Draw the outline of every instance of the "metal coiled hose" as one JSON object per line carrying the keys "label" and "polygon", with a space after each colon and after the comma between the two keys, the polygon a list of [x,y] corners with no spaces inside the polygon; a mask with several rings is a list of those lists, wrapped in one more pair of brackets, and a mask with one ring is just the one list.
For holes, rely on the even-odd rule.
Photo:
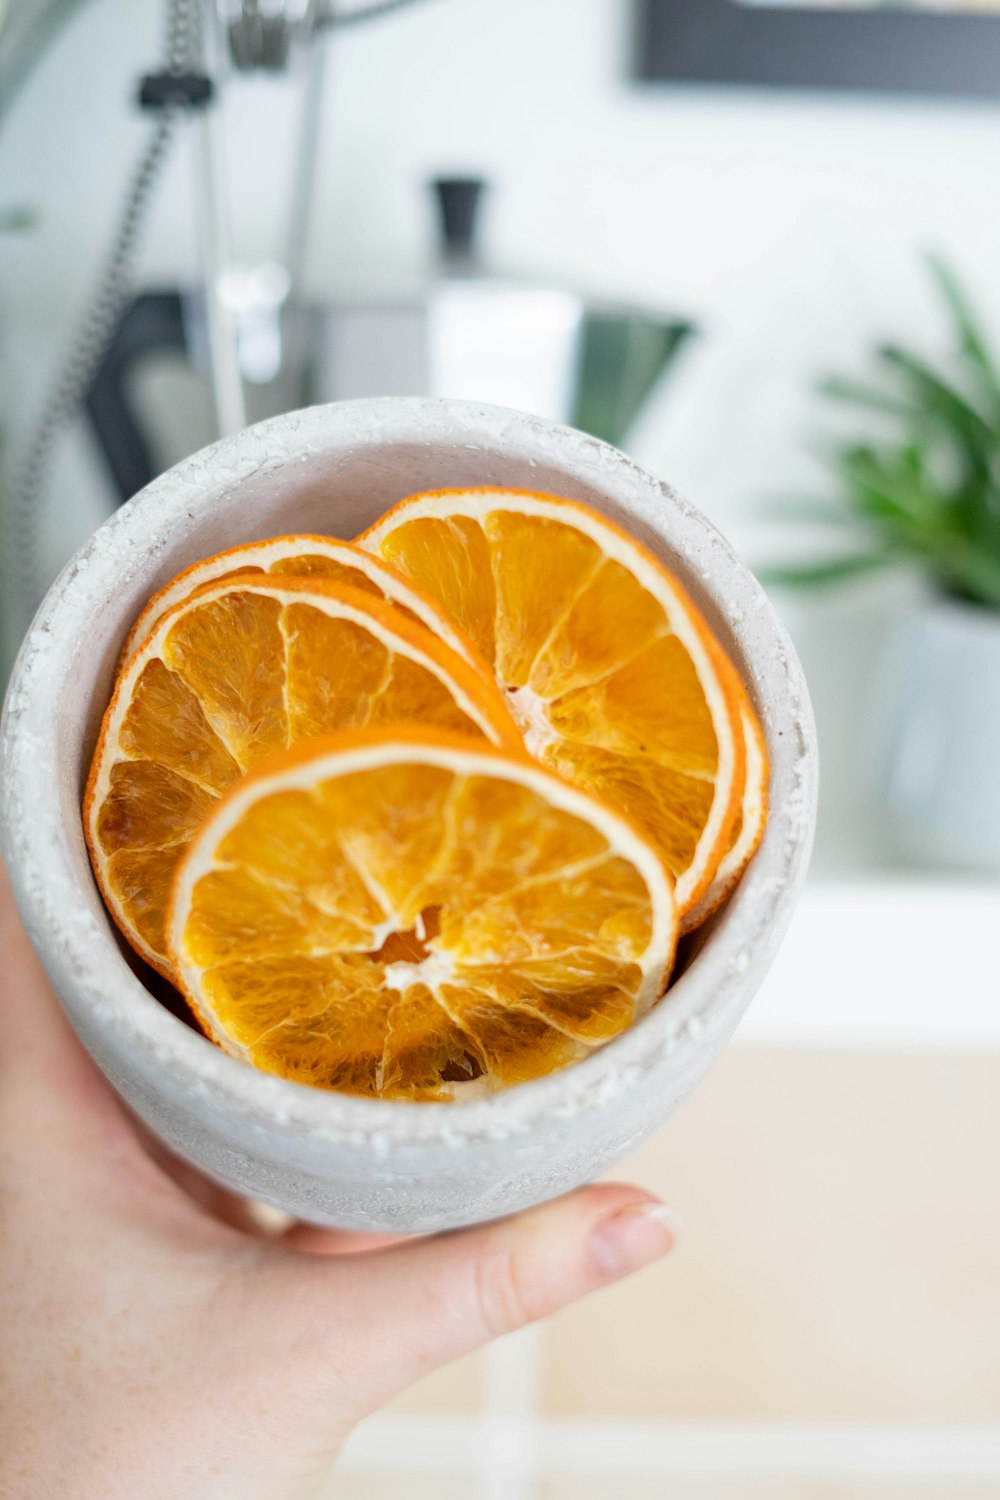
{"label": "metal coiled hose", "polygon": [[[7,578],[8,626],[18,639],[35,611],[44,588],[39,551],[39,506],[58,439],[66,423],[75,415],[94,376],[130,294],[136,252],[156,182],[186,109],[180,105],[166,105],[159,111],[135,167],[103,267],[84,314],[60,361],[59,370],[13,460],[3,522],[3,563]],[[200,70],[202,55],[201,0],[167,0],[164,71],[181,76]]]}

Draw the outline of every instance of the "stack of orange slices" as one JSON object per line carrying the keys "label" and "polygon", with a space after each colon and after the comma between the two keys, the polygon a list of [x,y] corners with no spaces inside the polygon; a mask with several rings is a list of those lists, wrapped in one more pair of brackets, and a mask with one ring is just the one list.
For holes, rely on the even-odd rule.
{"label": "stack of orange slices", "polygon": [[445,1101],[536,1078],[585,1056],[641,1017],[665,993],[679,934],[699,924],[727,898],[757,848],[767,815],[767,760],[759,723],[739,677],[684,588],[648,549],[597,511],[572,501],[526,492],[484,489],[412,495],[352,543],[303,534],[250,543],[194,564],[151,599],[128,635],[84,794],[84,828],[96,877],[111,915],[133,950],[181,990],[206,1034],[232,1055],[285,1078],[366,1097]]}

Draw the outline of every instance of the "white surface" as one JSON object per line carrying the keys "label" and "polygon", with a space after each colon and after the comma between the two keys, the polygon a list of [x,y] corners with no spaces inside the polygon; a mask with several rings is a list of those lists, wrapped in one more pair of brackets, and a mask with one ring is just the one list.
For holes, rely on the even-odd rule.
{"label": "white surface", "polygon": [[933,881],[859,881],[808,884],[775,963],[737,1032],[737,1042],[774,1046],[905,1048],[1000,1046],[1000,986],[997,979],[996,943],[1000,917],[1000,884]]}
{"label": "white surface", "polygon": [[[608,1476],[609,1487],[630,1476],[732,1480],[787,1479],[934,1481],[1000,1479],[1000,1429],[969,1426],[946,1428],[827,1424],[682,1424],[601,1420],[547,1419],[531,1429],[536,1448],[536,1474]],[[346,1468],[389,1473],[438,1471],[441,1475],[482,1474],[485,1468],[485,1422],[472,1418],[375,1418],[359,1427],[348,1440],[340,1462]],[[510,1492],[510,1500],[523,1500],[524,1488]],[[328,1493],[336,1495],[335,1480]]]}
{"label": "white surface", "polygon": [[483,1437],[477,1456],[480,1500],[533,1500],[539,1456],[542,1348],[540,1327],[536,1324],[529,1325],[488,1345],[485,1351],[485,1385],[483,1416]]}

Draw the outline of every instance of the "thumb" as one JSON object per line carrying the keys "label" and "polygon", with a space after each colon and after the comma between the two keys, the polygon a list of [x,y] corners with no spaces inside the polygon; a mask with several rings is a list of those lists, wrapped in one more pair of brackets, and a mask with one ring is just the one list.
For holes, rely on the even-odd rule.
{"label": "thumb", "polygon": [[660,1258],[672,1248],[675,1235],[673,1214],[666,1207],[636,1187],[599,1184],[503,1221],[331,1261],[308,1257],[308,1267],[297,1266],[298,1278],[307,1270],[315,1284],[306,1300],[313,1329],[337,1329],[338,1355],[344,1355],[345,1310],[350,1309],[351,1331],[365,1355],[354,1364],[353,1390],[359,1403],[358,1417],[429,1371],[498,1337],[551,1314],[571,1302]]}

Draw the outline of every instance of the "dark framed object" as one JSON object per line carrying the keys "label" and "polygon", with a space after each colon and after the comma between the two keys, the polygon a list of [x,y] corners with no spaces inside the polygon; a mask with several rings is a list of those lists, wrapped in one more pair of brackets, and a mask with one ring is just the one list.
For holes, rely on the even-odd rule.
{"label": "dark framed object", "polygon": [[936,11],[889,4],[868,8],[828,5],[747,4],[737,0],[636,0],[635,75],[639,80],[863,90],[1000,98],[1000,12]]}

